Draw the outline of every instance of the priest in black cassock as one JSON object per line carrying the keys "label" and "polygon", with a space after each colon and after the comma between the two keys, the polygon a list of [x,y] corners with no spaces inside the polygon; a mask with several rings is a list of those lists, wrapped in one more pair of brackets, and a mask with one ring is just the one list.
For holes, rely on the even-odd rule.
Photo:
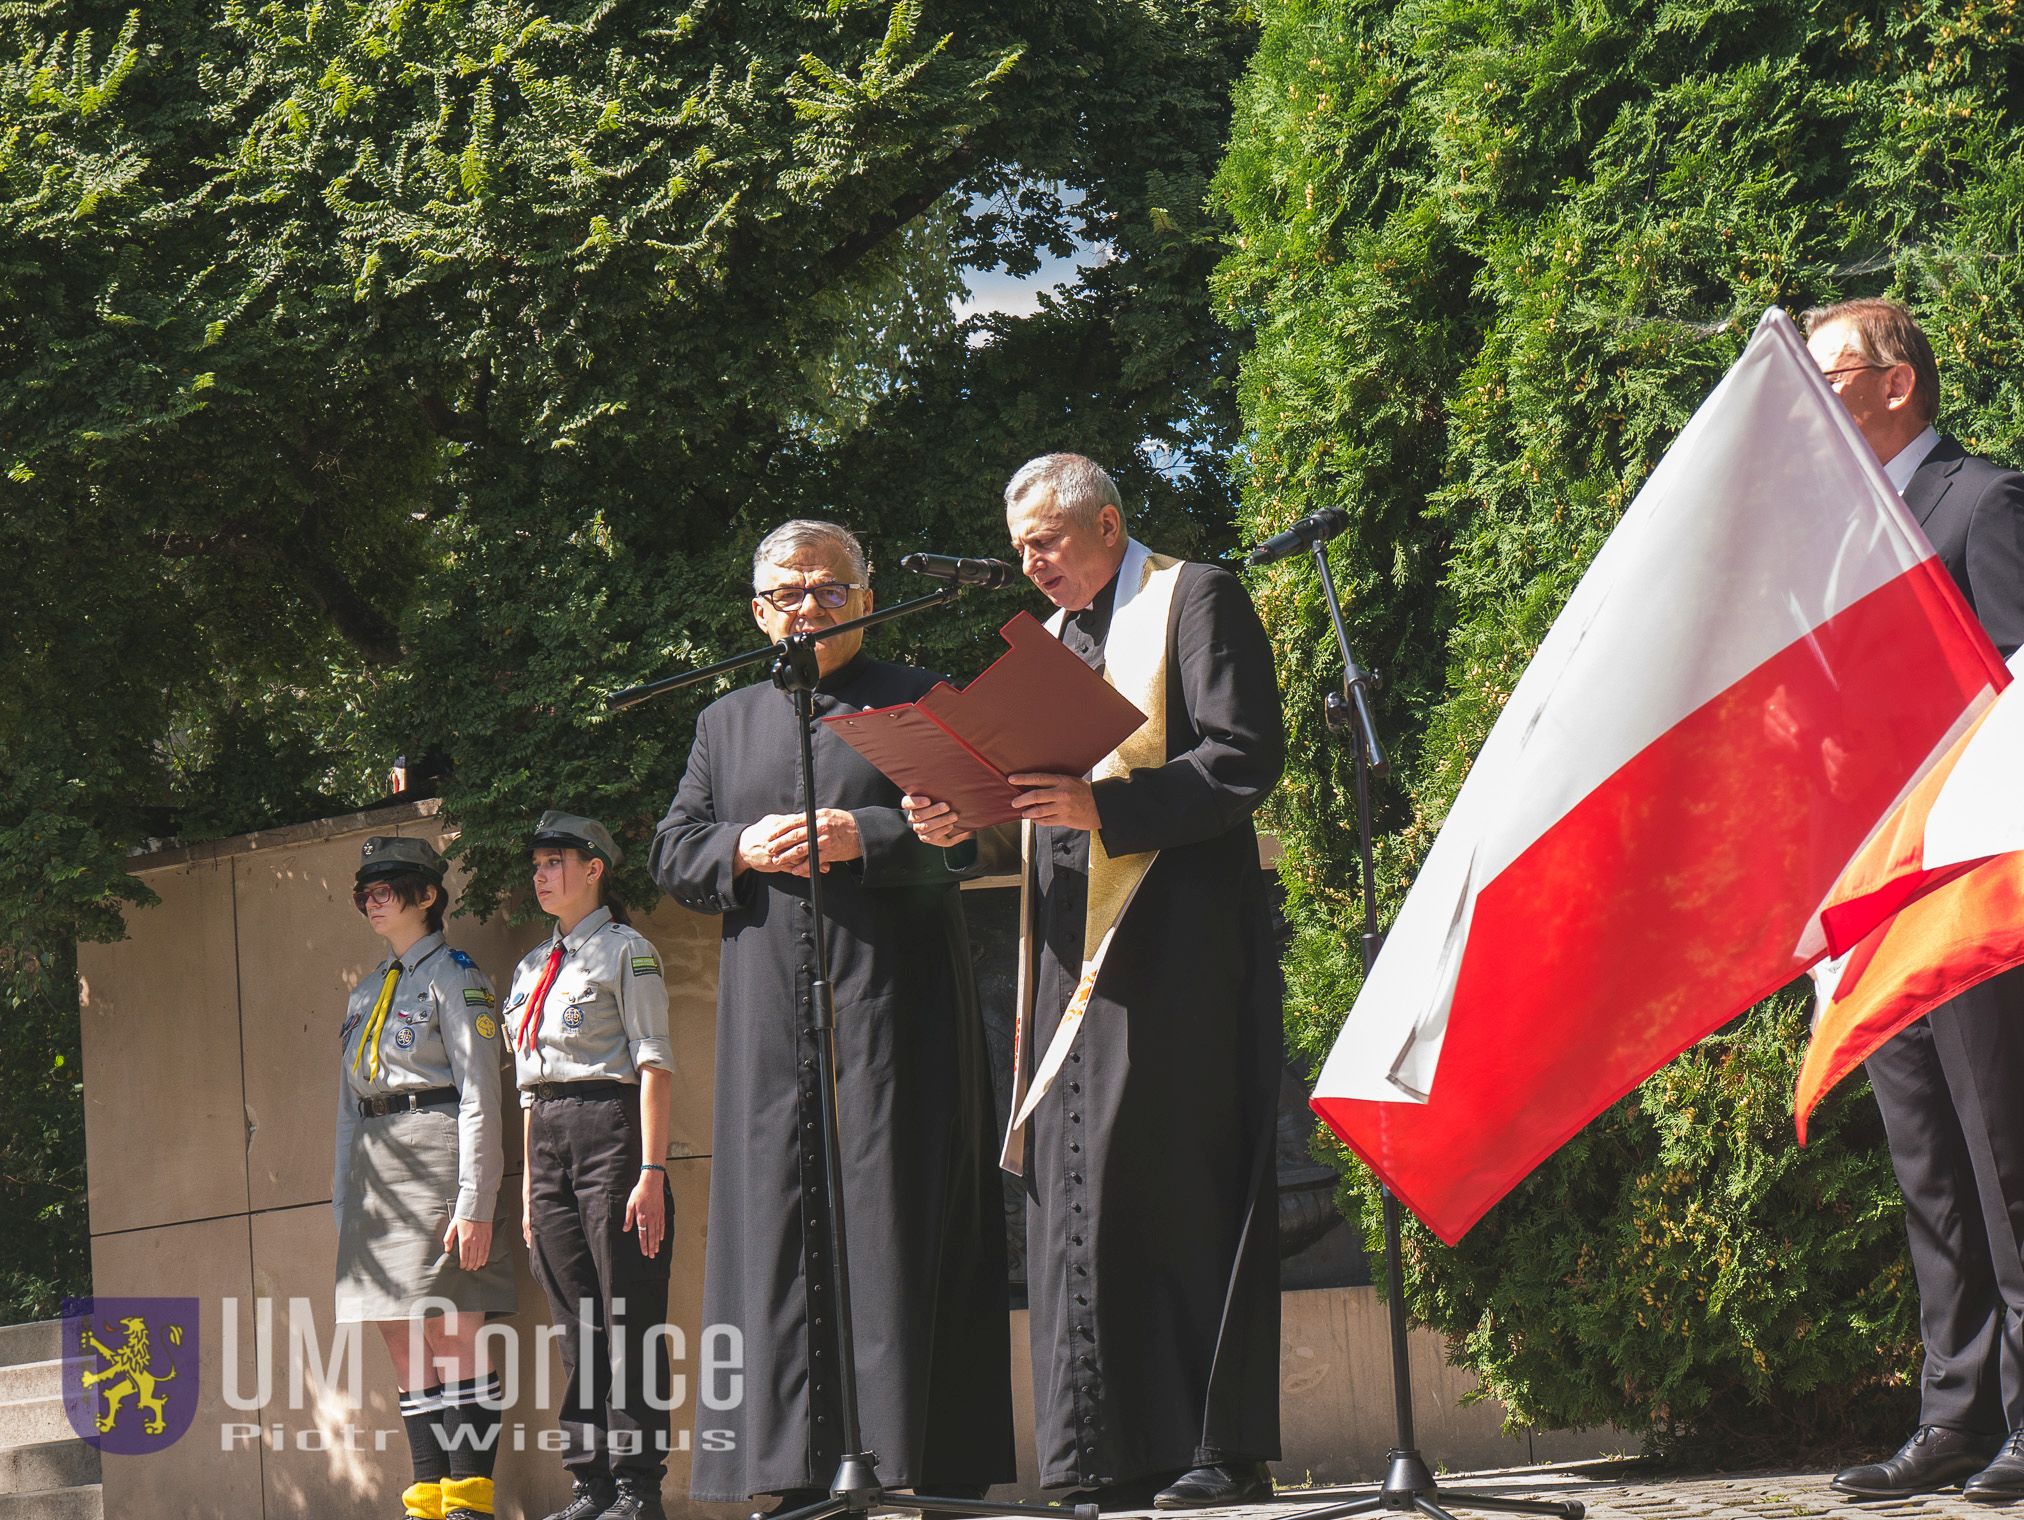
{"label": "priest in black cassock", "polygon": [[[885,1484],[958,1496],[1013,1477],[1002,1198],[990,1150],[993,1109],[973,972],[951,857],[910,831],[897,788],[818,722],[815,737],[819,838],[837,1026],[837,1078],[861,1424]],[[731,693],[702,712],[687,770],[652,846],[653,877],[681,904],[722,917],[712,1172],[702,1321],[743,1332],[743,1403],[711,1420],[734,1434],[729,1451],[699,1443],[691,1490],[697,1500],[738,1500],[774,1493],[790,1508],[825,1496],[842,1452],[833,1331],[835,1286],[815,1203],[817,1085],[805,1030],[813,935],[794,712],[789,695],[765,682]],[[853,534],[834,524],[795,520],[770,533],[755,552],[753,615],[769,639],[833,625],[871,610],[865,558]],[[816,717],[906,702],[930,690],[935,675],[868,657],[860,632],[821,642]],[[810,1321],[825,1352],[810,1364]]]}
{"label": "priest in black cassock", "polygon": [[[1014,1120],[1002,1159],[1028,1183],[1028,1288],[1041,1482],[1090,1490],[1109,1507],[1203,1508],[1269,1497],[1268,1459],[1278,1457],[1279,1296],[1274,1138],[1281,1055],[1282,987],[1251,815],[1280,776],[1285,741],[1270,646],[1242,585],[1225,570],[1153,553],[1126,535],[1116,486],[1092,460],[1060,453],[1031,461],[1007,485],[1008,528],[1028,579],[1060,610],[1050,627],[1150,719],[1087,778],[1022,774],[1023,937]],[[951,845],[969,837],[945,803],[909,796],[907,811],[924,841]]]}

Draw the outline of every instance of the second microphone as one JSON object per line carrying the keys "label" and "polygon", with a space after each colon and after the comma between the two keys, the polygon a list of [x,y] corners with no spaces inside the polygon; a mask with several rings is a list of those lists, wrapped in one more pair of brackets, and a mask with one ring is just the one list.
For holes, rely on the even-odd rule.
{"label": "second microphone", "polygon": [[967,558],[925,553],[913,553],[901,557],[900,566],[907,571],[963,586],[986,588],[998,588],[1012,583],[1019,574],[1017,567],[1005,561],[988,558]]}

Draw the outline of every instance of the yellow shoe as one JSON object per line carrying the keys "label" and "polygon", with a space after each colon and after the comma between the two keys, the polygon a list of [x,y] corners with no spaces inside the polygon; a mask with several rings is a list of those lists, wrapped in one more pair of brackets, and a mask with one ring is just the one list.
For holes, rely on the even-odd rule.
{"label": "yellow shoe", "polygon": [[445,1479],[441,1487],[442,1514],[445,1520],[461,1520],[465,1517],[491,1517],[494,1513],[494,1480],[487,1477],[453,1478]]}
{"label": "yellow shoe", "polygon": [[444,1486],[436,1481],[412,1483],[401,1495],[406,1520],[444,1520]]}

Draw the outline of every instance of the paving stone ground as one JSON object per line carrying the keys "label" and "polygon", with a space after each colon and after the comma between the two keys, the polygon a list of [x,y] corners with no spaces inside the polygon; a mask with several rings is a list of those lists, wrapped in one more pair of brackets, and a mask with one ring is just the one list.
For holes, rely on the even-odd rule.
{"label": "paving stone ground", "polygon": [[[1969,1503],[1957,1491],[1886,1502],[1853,1500],[1830,1489],[1831,1472],[1759,1472],[1698,1475],[1676,1473],[1634,1461],[1608,1460],[1439,1477],[1443,1492],[1473,1491],[1504,1496],[1580,1500],[1589,1520],[1821,1520],[1988,1520],[2008,1514],[2024,1520],[2024,1505],[2004,1506]],[[1282,1490],[1271,1504],[1195,1513],[1220,1520],[1297,1520],[1304,1514],[1356,1496],[1352,1492],[1332,1489]],[[1464,1502],[1435,1496],[1458,1520],[1495,1520],[1490,1511],[1470,1509]]]}

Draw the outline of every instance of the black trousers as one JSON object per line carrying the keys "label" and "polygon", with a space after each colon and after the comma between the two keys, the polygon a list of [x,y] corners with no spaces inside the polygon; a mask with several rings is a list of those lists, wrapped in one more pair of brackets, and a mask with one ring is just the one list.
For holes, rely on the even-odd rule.
{"label": "black trousers", "polygon": [[1925,1351],[1920,1422],[1997,1435],[2024,1427],[2024,968],[1986,981],[1910,1025],[1865,1063],[1884,1118],[1894,1165],[1904,1199]]}
{"label": "black trousers", "polygon": [[672,1255],[673,1203],[662,1178],[669,1227],[656,1257],[646,1258],[625,1226],[626,1202],[641,1173],[639,1098],[636,1089],[621,1097],[537,1099],[533,1108],[529,1153],[532,1272],[549,1300],[554,1322],[567,1330],[560,1343],[567,1387],[559,1421],[565,1440],[564,1465],[577,1474],[604,1471],[658,1481],[665,1473],[670,1425],[668,1411],[649,1404],[650,1386],[664,1404],[673,1397],[666,1336],[648,1336],[665,1318]]}

